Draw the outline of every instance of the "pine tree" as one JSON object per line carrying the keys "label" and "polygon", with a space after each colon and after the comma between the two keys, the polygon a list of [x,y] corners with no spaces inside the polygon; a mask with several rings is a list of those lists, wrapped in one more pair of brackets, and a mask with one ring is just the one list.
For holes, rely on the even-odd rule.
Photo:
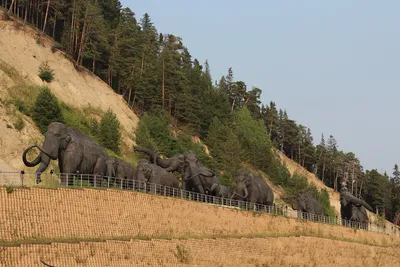
{"label": "pine tree", "polygon": [[33,107],[31,116],[42,133],[47,132],[48,125],[52,122],[59,122],[63,123],[64,121],[61,109],[58,102],[56,96],[52,93],[48,87],[42,87],[38,96],[37,97]]}
{"label": "pine tree", "polygon": [[395,164],[394,167],[393,176],[392,178],[394,182],[395,186],[400,186],[400,172],[399,168],[397,164]]}
{"label": "pine tree", "polygon": [[141,43],[140,54],[141,52],[140,65],[139,78],[136,90],[132,102],[134,105],[137,101],[142,112],[151,110],[152,108],[161,106],[161,100],[159,96],[159,90],[161,86],[161,76],[158,67],[158,62],[159,44],[157,31],[153,24],[149,15],[146,12],[140,22],[141,28]]}
{"label": "pine tree", "polygon": [[118,119],[114,113],[110,110],[109,110],[102,116],[100,124],[100,137],[99,135],[100,142],[104,147],[109,149],[116,153],[116,154],[120,154],[120,141],[121,137],[120,128],[120,123]]}

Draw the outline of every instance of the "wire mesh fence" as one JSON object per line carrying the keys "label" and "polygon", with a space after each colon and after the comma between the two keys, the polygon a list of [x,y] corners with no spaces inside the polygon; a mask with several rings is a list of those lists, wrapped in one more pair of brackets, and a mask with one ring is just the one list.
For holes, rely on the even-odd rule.
{"label": "wire mesh fence", "polygon": [[388,229],[385,224],[377,224],[372,222],[364,223],[341,219],[337,217],[332,217],[296,211],[286,206],[275,204],[271,206],[243,201],[227,198],[222,198],[215,196],[180,189],[157,184],[120,177],[112,177],[96,175],[65,173],[60,174],[52,173],[40,173],[41,184],[35,185],[38,178],[38,173],[10,172],[0,172],[0,185],[9,186],[17,186],[53,188],[55,187],[84,188],[103,188],[123,190],[127,190],[182,199],[238,209],[242,210],[301,219],[302,220],[334,225],[340,225],[357,229],[396,235],[400,234],[399,230],[395,227]]}

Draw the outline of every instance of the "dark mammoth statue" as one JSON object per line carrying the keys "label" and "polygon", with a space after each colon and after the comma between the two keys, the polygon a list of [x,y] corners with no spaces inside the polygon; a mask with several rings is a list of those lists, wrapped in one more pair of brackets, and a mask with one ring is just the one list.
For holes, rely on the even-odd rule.
{"label": "dark mammoth statue", "polygon": [[[36,180],[37,184],[41,182],[40,174],[46,170],[51,160],[58,160],[59,169],[61,173],[75,174],[78,170],[80,174],[92,174],[100,177],[100,182],[106,171],[105,162],[108,156],[104,148],[98,144],[91,138],[85,135],[76,129],[69,127],[62,123],[54,122],[49,124],[42,147],[41,147],[36,144],[26,149],[23,153],[22,157],[24,164],[28,167],[34,167],[40,163],[40,165],[36,172],[38,173]],[[42,152],[31,162],[27,160],[26,156],[27,152],[36,147]],[[62,176],[61,180],[63,183],[66,177]]]}
{"label": "dark mammoth statue", "polygon": [[368,217],[365,208],[366,208],[372,212],[373,212],[373,210],[371,206],[367,204],[364,200],[357,198],[353,195],[345,188],[343,188],[340,193],[341,215],[342,219],[355,221],[358,222],[368,222]]}
{"label": "dark mammoth statue", "polygon": [[113,156],[109,156],[106,161],[107,171],[107,175],[113,183],[113,184],[117,185],[121,185],[121,181],[125,189],[126,188],[129,187],[129,188],[133,188],[133,181],[136,180],[136,170],[133,166],[126,162]]}
{"label": "dark mammoth statue", "polygon": [[293,209],[296,210],[307,213],[319,215],[323,215],[323,205],[313,196],[311,192],[302,192],[304,193],[299,193],[297,197],[297,202],[295,202],[292,206]]}
{"label": "dark mammoth statue", "polygon": [[150,156],[150,159],[152,163],[157,165],[165,169],[169,172],[171,172],[178,171],[178,172],[182,171],[182,167],[184,163],[184,156],[180,154],[178,155],[172,156],[174,157],[164,159],[160,157],[160,152],[154,151],[150,149],[146,148],[142,148],[134,147],[134,152],[141,152],[146,154]]}
{"label": "dark mammoth statue", "polygon": [[225,186],[221,184],[215,183],[210,189],[211,195],[223,198],[228,198],[232,195],[231,194],[228,188]]}
{"label": "dark mammoth statue", "polygon": [[233,199],[245,201],[260,204],[269,205],[273,205],[274,199],[274,195],[272,189],[268,185],[264,179],[258,176],[253,175],[244,169],[239,169],[235,175],[236,185],[233,193],[231,197]]}
{"label": "dark mammoth statue", "polygon": [[360,206],[352,205],[352,215],[350,219],[352,221],[354,221],[362,223],[368,223],[369,221],[368,215],[364,206]]}
{"label": "dark mammoth statue", "polygon": [[145,182],[145,183],[149,183],[161,185],[170,187],[175,188],[179,188],[179,182],[176,176],[166,170],[158,165],[152,164],[146,160],[140,160],[137,165],[136,174],[137,179],[141,184]]}
{"label": "dark mammoth statue", "polygon": [[205,194],[207,189],[211,189],[216,184],[220,184],[219,179],[215,174],[215,173],[206,167],[200,162],[196,153],[191,151],[184,153],[184,161],[182,185],[183,190],[193,191],[198,193]]}

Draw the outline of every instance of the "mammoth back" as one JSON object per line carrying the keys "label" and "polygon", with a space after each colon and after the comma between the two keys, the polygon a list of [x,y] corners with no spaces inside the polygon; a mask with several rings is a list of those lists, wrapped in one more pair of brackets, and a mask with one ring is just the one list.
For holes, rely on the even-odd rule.
{"label": "mammoth back", "polygon": [[68,132],[73,140],[74,140],[82,145],[84,145],[84,147],[90,149],[86,152],[92,152],[89,150],[93,149],[97,150],[103,150],[106,154],[104,147],[99,144],[92,138],[83,133],[78,130],[74,128],[70,128],[68,129],[69,131]]}

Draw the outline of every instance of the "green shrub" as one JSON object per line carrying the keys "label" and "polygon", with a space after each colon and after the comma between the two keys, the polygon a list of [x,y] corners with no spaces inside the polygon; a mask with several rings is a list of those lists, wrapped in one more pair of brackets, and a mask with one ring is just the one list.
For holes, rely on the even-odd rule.
{"label": "green shrub", "polygon": [[77,129],[89,136],[94,137],[94,135],[92,135],[92,126],[91,122],[85,114],[80,110],[76,108],[74,108],[64,103],[60,105],[64,119],[65,124],[69,126]]}
{"label": "green shrub", "polygon": [[52,122],[59,122],[63,123],[64,121],[63,114],[56,96],[52,93],[48,87],[42,87],[40,92],[36,99],[36,100],[33,106],[31,114],[32,114],[32,118],[43,134],[47,131],[48,125]]}
{"label": "green shrub", "polygon": [[50,67],[47,62],[42,62],[40,66],[39,67],[39,74],[38,74],[42,81],[51,82],[54,80],[54,70],[50,68]]}
{"label": "green shrub", "polygon": [[152,149],[158,149],[163,150],[169,157],[171,154],[174,144],[173,144],[175,140],[170,136],[169,131],[169,125],[171,120],[165,112],[157,110],[151,113],[146,113],[141,119],[138,125],[136,132],[136,142],[138,146],[145,147]]}
{"label": "green shrub", "polygon": [[20,131],[24,128],[25,124],[24,120],[20,117],[18,117],[16,122],[14,123],[14,127],[16,130]]}
{"label": "green shrub", "polygon": [[99,138],[100,142],[104,147],[109,149],[119,155],[120,153],[120,141],[121,137],[120,128],[120,123],[115,114],[110,110],[108,110],[102,117],[100,125],[100,129]]}
{"label": "green shrub", "polygon": [[267,167],[266,173],[267,173],[273,183],[277,185],[281,185],[283,187],[287,186],[288,183],[291,177],[290,173],[285,164],[284,164],[279,160],[278,156],[273,156],[275,157],[272,157]]}
{"label": "green shrub", "polygon": [[328,191],[326,189],[322,189],[322,190],[318,192],[317,199],[323,204],[324,210],[324,214],[328,216],[332,216],[333,217],[337,215],[335,209],[330,203]]}

